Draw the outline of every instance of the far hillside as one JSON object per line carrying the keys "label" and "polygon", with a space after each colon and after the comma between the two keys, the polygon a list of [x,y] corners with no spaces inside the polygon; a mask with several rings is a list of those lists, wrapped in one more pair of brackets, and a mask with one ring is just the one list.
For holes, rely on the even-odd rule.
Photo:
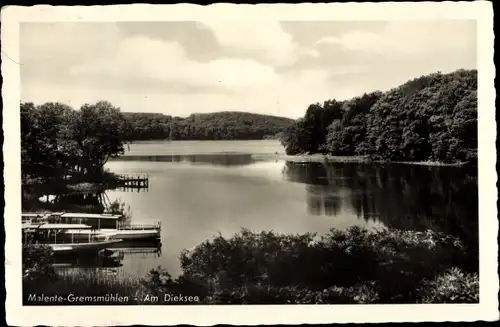
{"label": "far hillside", "polygon": [[152,113],[123,113],[129,124],[128,138],[131,140],[158,140],[162,139],[181,140],[250,140],[270,138],[274,138],[294,123],[293,119],[282,117],[243,112],[227,111],[222,112],[193,114],[186,118],[174,117],[168,115]]}

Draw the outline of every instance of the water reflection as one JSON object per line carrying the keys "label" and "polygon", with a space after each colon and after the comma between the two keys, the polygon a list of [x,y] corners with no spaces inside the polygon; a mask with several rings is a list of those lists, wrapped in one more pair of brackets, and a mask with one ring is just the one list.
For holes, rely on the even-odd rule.
{"label": "water reflection", "polygon": [[83,191],[67,193],[60,192],[59,194],[56,190],[47,190],[47,191],[36,196],[29,196],[29,193],[25,194],[23,192],[22,205],[23,211],[52,211],[56,212],[61,211],[95,213],[101,213],[107,209],[111,203],[104,190],[94,191]]}
{"label": "water reflection", "polygon": [[55,267],[59,269],[76,268],[81,268],[85,269],[94,268],[118,268],[123,267],[123,263],[145,258],[150,257],[156,259],[161,258],[161,244],[147,244],[138,242],[140,244],[119,244],[113,248],[106,249],[106,251],[112,251],[115,255],[119,253],[119,259],[113,259],[95,255],[70,254],[62,255],[58,254],[53,257]]}
{"label": "water reflection", "polygon": [[73,254],[64,255],[58,254],[53,256],[54,266],[57,268],[117,268],[122,266],[121,260],[112,260],[95,255],[82,255],[81,253],[77,255]]}
{"label": "water reflection", "polygon": [[478,199],[477,170],[472,168],[434,167],[403,165],[343,163],[319,163],[297,164],[286,162],[283,173],[286,180],[306,184],[308,209],[312,215],[321,215],[336,216],[343,210],[351,210],[359,217],[366,220],[379,220],[389,227],[416,230],[430,229],[453,234],[462,238],[472,245],[478,245]]}
{"label": "water reflection", "polygon": [[121,157],[119,161],[142,161],[165,162],[181,163],[181,162],[193,164],[203,164],[219,166],[242,166],[249,165],[256,162],[252,155],[247,153],[212,153],[213,154],[165,155],[130,155]]}
{"label": "water reflection", "polygon": [[60,269],[71,268],[118,268],[123,266],[123,262],[150,257],[158,259],[162,254],[161,250],[162,246],[161,242],[145,241],[125,241],[114,245],[114,248],[108,248],[104,251],[109,251],[111,255],[107,257],[99,254],[83,254],[81,253],[55,254],[53,258],[55,266]]}

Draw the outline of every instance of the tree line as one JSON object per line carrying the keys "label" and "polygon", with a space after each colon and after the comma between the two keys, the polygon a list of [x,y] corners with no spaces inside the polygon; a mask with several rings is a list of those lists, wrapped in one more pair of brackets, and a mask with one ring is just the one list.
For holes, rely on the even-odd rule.
{"label": "tree line", "polygon": [[287,128],[281,136],[281,142],[285,147],[287,154],[320,153],[345,156],[356,155],[368,156],[377,160],[406,161],[473,162],[477,162],[477,70],[465,70],[461,69],[448,74],[434,73],[416,78],[386,92],[377,91],[344,101],[332,99],[322,103],[311,104],[303,117]]}
{"label": "tree line", "polygon": [[100,101],[94,104],[84,104],[78,111],[63,103],[51,102],[40,105],[29,103],[20,103],[21,121],[21,151],[23,180],[40,178],[46,181],[60,179],[66,176],[84,175],[89,176],[102,174],[104,164],[111,158],[116,158],[124,153],[124,143],[136,140],[170,139],[175,140],[218,140],[274,138],[295,121],[287,118],[241,112],[223,112],[204,114],[193,114],[186,118],[150,113],[124,113],[107,101]]}
{"label": "tree line", "polygon": [[222,112],[201,114],[193,114],[185,118],[153,113],[123,113],[129,124],[128,139],[133,140],[152,140],[159,139],[182,140],[255,140],[267,138],[274,138],[279,133],[292,124],[294,120],[287,118],[268,115],[263,115],[244,112],[237,112],[226,111]]}
{"label": "tree line", "polygon": [[109,159],[123,154],[126,137],[127,123],[119,108],[114,107],[110,102],[101,101],[94,104],[84,104],[79,110],[75,110],[69,106],[59,103],[52,102],[41,105],[35,105],[31,103],[21,103],[20,107],[21,119],[21,167],[24,181],[39,179],[46,182],[63,179],[67,176],[101,174],[104,165]]}

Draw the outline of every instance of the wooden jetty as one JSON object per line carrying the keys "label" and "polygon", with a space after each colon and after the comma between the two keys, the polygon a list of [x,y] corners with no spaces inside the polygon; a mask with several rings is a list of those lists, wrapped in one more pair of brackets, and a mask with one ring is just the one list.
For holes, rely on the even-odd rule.
{"label": "wooden jetty", "polygon": [[119,175],[118,176],[118,182],[117,182],[119,187],[125,189],[148,189],[149,187],[149,176],[147,175],[135,175],[121,174]]}

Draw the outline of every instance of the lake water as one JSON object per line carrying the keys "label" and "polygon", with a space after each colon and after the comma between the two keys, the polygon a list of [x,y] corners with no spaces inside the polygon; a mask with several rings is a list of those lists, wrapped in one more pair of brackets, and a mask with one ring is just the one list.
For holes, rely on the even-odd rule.
{"label": "lake water", "polygon": [[[244,228],[256,231],[273,231],[281,233],[296,233],[315,232],[322,235],[332,228],[342,229],[355,225],[376,228],[390,227],[420,230],[431,229],[459,236],[472,246],[477,246],[478,204],[477,171],[451,167],[430,167],[398,164],[316,163],[299,163],[271,160],[254,160],[250,154],[266,154],[285,153],[278,141],[169,141],[132,143],[123,160],[109,162],[106,167],[117,173],[137,173],[149,175],[149,189],[145,191],[107,191],[110,201],[119,198],[130,206],[134,222],[162,222],[162,252],[155,254],[126,254],[121,269],[122,273],[141,276],[160,265],[176,277],[180,272],[178,256],[183,249],[189,249],[218,234],[229,237]],[[132,160],[126,160],[128,156],[137,156]]]}

